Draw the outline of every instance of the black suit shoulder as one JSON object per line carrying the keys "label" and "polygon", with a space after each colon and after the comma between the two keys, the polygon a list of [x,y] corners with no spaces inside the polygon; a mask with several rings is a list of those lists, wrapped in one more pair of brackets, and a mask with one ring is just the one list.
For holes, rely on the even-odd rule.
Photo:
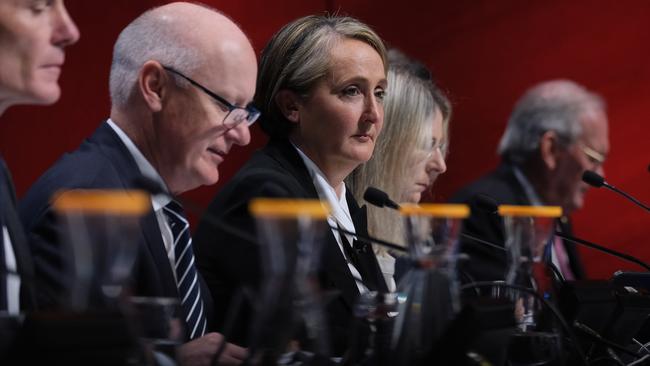
{"label": "black suit shoulder", "polygon": [[[256,288],[261,277],[258,247],[256,243],[214,226],[206,216],[216,219],[231,227],[247,233],[255,239],[255,219],[249,214],[248,205],[253,198],[262,197],[300,197],[307,198],[309,195],[296,177],[292,168],[275,145],[271,143],[264,148],[254,153],[251,158],[219,192],[212,201],[193,235],[193,240],[197,265],[211,292],[214,304],[217,329],[222,329],[232,300],[237,292],[243,287]],[[241,326],[232,333],[232,340],[241,343],[247,343],[245,326]],[[247,316],[245,309],[243,316]]]}
{"label": "black suit shoulder", "polygon": [[19,207],[20,214],[27,230],[31,230],[49,208],[49,201],[57,191],[68,189],[93,188],[123,188],[122,181],[118,178],[119,174],[110,157],[104,155],[99,151],[87,151],[79,150],[74,152],[65,154],[32,185],[21,201]]}
{"label": "black suit shoulder", "polygon": [[[210,204],[204,216],[208,216],[218,219],[228,225],[250,233],[254,236],[255,221],[249,213],[248,206],[252,199],[262,197],[278,198],[283,197],[301,197],[306,198],[310,196],[290,170],[270,154],[268,147],[255,153],[252,157],[220,191]],[[218,287],[213,279],[213,273],[240,273],[245,282],[254,281],[258,276],[254,253],[256,253],[255,243],[227,232],[211,224],[210,220],[202,219],[199,224],[193,236],[194,248],[197,255],[197,264],[211,288]],[[237,264],[230,260],[225,260],[225,253],[230,257],[240,258],[252,261],[249,268],[243,273],[241,268],[232,268]],[[214,297],[224,297],[218,294]]]}
{"label": "black suit shoulder", "polygon": [[65,276],[62,270],[66,266],[65,259],[62,255],[62,248],[59,244],[60,230],[58,221],[51,207],[50,203],[54,195],[61,190],[78,189],[108,189],[127,188],[123,180],[124,175],[138,168],[116,135],[105,122],[97,130],[92,136],[84,141],[77,150],[65,154],[38,179],[30,188],[19,204],[19,213],[27,235],[28,241],[34,256],[35,267],[38,289],[38,303],[44,307],[54,307],[59,305],[58,297],[62,289],[66,287]]}
{"label": "black suit shoulder", "polygon": [[494,199],[497,204],[520,204],[525,201],[525,195],[515,177],[511,167],[505,165],[501,165],[495,170],[491,172],[462,188],[452,196],[451,201],[457,203],[466,203],[471,204],[476,196],[480,194],[484,194]]}

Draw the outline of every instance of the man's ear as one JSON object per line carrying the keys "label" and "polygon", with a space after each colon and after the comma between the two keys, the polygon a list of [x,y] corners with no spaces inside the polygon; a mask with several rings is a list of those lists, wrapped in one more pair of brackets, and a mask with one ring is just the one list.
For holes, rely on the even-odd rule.
{"label": "man's ear", "polygon": [[278,106],[281,112],[285,117],[288,121],[295,123],[300,123],[300,109],[299,109],[301,100],[300,96],[296,93],[290,90],[282,89],[276,93],[275,98],[275,102]]}
{"label": "man's ear", "polygon": [[167,90],[167,86],[166,82],[170,76],[165,71],[161,64],[155,61],[147,61],[141,68],[138,77],[138,89],[149,109],[153,112],[159,112],[162,108],[163,104],[162,101]]}
{"label": "man's ear", "polygon": [[562,148],[556,132],[554,131],[547,131],[540,137],[540,143],[539,152],[541,161],[542,161],[547,169],[552,171],[552,170],[556,169],[560,153]]}

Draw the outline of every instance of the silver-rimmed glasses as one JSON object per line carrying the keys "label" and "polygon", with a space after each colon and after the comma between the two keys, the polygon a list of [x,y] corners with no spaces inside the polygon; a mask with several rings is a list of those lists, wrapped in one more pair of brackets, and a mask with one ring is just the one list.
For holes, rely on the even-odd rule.
{"label": "silver-rimmed glasses", "polygon": [[228,111],[227,115],[224,118],[223,123],[226,128],[231,129],[244,122],[249,127],[260,117],[261,112],[252,105],[250,104],[245,107],[236,106],[230,103],[225,99],[189,77],[169,66],[163,66],[164,69],[184,79],[225,107]]}

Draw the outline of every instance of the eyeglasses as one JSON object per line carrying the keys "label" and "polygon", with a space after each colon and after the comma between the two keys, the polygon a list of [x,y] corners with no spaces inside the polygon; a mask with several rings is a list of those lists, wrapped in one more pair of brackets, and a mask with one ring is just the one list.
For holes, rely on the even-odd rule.
{"label": "eyeglasses", "polygon": [[431,159],[436,152],[440,153],[443,159],[447,158],[448,151],[448,147],[446,142],[441,141],[436,143],[435,143],[428,147],[420,150],[421,151],[422,161],[427,161]]}
{"label": "eyeglasses", "polygon": [[172,73],[181,77],[225,107],[228,111],[227,115],[224,118],[223,123],[226,128],[231,129],[242,123],[246,123],[246,126],[250,126],[258,119],[261,114],[262,113],[250,104],[244,108],[233,105],[223,98],[184,74],[168,66],[163,66],[164,69]]}
{"label": "eyeglasses", "polygon": [[594,167],[598,167],[603,165],[606,159],[605,155],[583,144],[580,144],[580,147],[583,153],[586,155],[590,162]]}

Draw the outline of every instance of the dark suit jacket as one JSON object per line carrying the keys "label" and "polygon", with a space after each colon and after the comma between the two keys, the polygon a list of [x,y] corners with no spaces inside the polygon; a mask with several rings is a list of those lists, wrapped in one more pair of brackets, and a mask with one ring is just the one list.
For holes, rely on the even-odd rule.
{"label": "dark suit jacket", "polygon": [[[21,278],[20,299],[20,306],[22,310],[34,310],[36,307],[36,297],[34,289],[34,267],[32,255],[25,239],[24,230],[20,223],[16,209],[16,197],[10,174],[3,160],[0,159],[0,227],[5,226],[9,234],[16,261],[17,272]],[[5,282],[6,278],[5,257],[3,248],[0,248],[1,253],[0,258],[0,280]],[[3,292],[0,296],[6,296],[6,289],[4,285],[0,286]],[[3,245],[3,239],[0,235],[0,245]]]}
{"label": "dark suit jacket", "polygon": [[[476,195],[484,194],[495,199],[497,204],[524,205],[530,204],[523,188],[515,176],[511,165],[502,163],[496,170],[463,188],[452,197],[451,201],[457,203],[465,203],[471,205],[471,216],[464,221],[463,232],[503,247],[505,240],[505,231],[502,219],[496,214],[492,214],[477,206]],[[461,241],[461,251],[470,255],[470,260],[460,266],[461,270],[470,275],[475,281],[488,280],[500,280],[504,279],[507,268],[505,251],[501,251],[464,238]],[[575,245],[567,241],[563,241],[569,259],[571,268],[577,280],[584,277],[584,270]],[[570,226],[568,221],[564,223],[560,222],[562,231],[570,234]]]}
{"label": "dark suit jacket", "polygon": [[[49,204],[50,197],[58,190],[79,188],[90,189],[135,189],[134,180],[141,175],[138,166],[126,147],[107,123],[102,123],[92,136],[82,143],[76,151],[64,155],[48,170],[44,173],[30,189],[20,204],[20,214],[29,237],[35,260],[36,274],[39,281],[39,301],[46,307],[59,307],[61,291],[65,289],[63,269],[65,265],[61,256],[63,245],[60,243],[56,218]],[[141,221],[141,231],[137,240],[140,244],[138,248],[138,256],[132,280],[134,295],[147,296],[178,297],[178,291],[154,212],[150,211]],[[211,313],[211,301],[208,290],[200,277],[204,302],[209,322]]]}
{"label": "dark suit jacket", "polygon": [[[318,199],[318,194],[306,167],[297,152],[287,140],[271,140],[265,148],[257,152],[219,193],[210,205],[207,214],[233,227],[255,234],[255,222],[248,210],[250,200],[257,197],[282,197]],[[209,220],[203,219],[199,225],[194,237],[198,266],[212,292],[218,328],[222,326],[234,292],[242,286],[257,287],[261,276],[260,260],[256,244],[228,233],[210,224]],[[352,309],[359,294],[357,287],[333,234],[328,230],[322,257],[322,272],[320,278],[322,288],[326,290],[336,289],[341,293],[326,309],[334,352],[339,355],[346,349],[348,341],[347,335],[353,316]],[[373,251],[369,248],[360,253],[360,261],[368,273],[367,286],[372,289],[387,290]],[[352,195],[348,193],[347,200],[356,229],[359,234],[367,235],[366,209],[358,206]],[[244,321],[236,327],[232,339],[237,342],[247,343],[248,322]]]}

